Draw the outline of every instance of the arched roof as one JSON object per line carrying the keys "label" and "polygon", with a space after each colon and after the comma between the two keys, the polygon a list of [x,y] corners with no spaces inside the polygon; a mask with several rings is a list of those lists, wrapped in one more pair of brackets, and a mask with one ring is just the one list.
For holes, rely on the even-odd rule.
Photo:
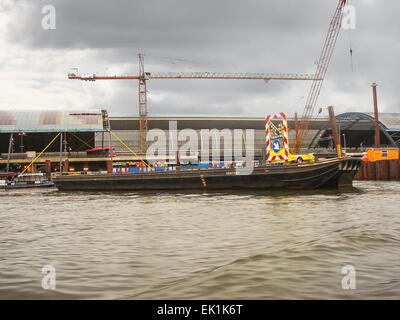
{"label": "arched roof", "polygon": [[[366,130],[369,126],[369,130],[374,130],[374,113],[347,112],[336,116],[338,122],[343,123],[349,123],[342,129],[349,130]],[[378,115],[380,131],[387,139],[391,145],[395,147],[397,145],[392,136],[391,133],[400,131],[400,114],[392,113],[379,113]]]}
{"label": "arched roof", "polygon": [[[400,131],[400,113],[379,113],[378,118],[381,125],[385,130],[392,131]],[[362,120],[366,120],[374,122],[374,115],[375,114],[371,113],[350,112],[346,113],[340,114],[335,117],[339,120],[349,120],[353,121]]]}
{"label": "arched roof", "polygon": [[[400,113],[379,113],[378,116],[379,121],[385,126],[388,131],[400,131]],[[366,113],[369,115],[372,117],[373,117],[373,113]]]}

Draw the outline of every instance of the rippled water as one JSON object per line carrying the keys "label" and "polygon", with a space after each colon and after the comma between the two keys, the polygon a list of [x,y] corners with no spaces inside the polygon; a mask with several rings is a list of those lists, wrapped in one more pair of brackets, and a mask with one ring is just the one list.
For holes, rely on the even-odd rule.
{"label": "rippled water", "polygon": [[[7,299],[23,298],[88,299],[98,298],[113,299],[239,299],[400,298],[400,182],[356,182],[352,192],[325,191],[289,192],[163,193],[62,193],[56,189],[0,191],[0,298]],[[44,290],[41,285],[43,275],[41,271],[44,265],[53,265],[56,269],[56,291]],[[356,268],[356,290],[342,290],[342,267],[349,264]]]}

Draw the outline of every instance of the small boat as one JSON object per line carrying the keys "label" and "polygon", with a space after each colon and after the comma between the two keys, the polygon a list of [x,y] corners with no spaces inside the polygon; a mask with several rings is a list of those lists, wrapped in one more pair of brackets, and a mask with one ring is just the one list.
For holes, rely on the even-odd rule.
{"label": "small boat", "polygon": [[313,163],[273,164],[255,167],[250,174],[245,174],[236,168],[209,168],[187,169],[162,171],[148,170],[139,173],[97,174],[63,174],[53,177],[53,181],[58,189],[64,191],[110,191],[133,190],[179,190],[198,189],[213,190],[236,189],[307,189],[351,187],[354,177],[362,162],[360,158],[345,157],[317,161]]}
{"label": "small boat", "polygon": [[46,187],[50,187],[55,186],[53,182],[47,180],[45,174],[41,173],[30,173],[19,175],[17,173],[9,172],[0,172],[0,189],[12,189],[33,188]]}

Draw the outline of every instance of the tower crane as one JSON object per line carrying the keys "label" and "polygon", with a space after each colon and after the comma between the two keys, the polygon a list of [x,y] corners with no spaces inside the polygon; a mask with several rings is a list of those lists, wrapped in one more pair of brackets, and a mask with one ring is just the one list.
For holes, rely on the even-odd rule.
{"label": "tower crane", "polygon": [[305,80],[320,81],[320,79],[311,74],[294,74],[272,73],[233,73],[211,72],[161,72],[155,73],[145,72],[144,65],[144,58],[142,54],[139,54],[139,75],[105,75],[85,74],[79,75],[76,73],[69,73],[67,78],[72,79],[86,81],[109,80],[138,80],[139,84],[139,124],[140,146],[140,153],[146,153],[148,145],[147,139],[148,123],[147,114],[148,116],[147,97],[147,81],[157,79],[227,79],[250,80],[263,80],[267,82],[270,80]]}
{"label": "tower crane", "polygon": [[333,52],[337,40],[341,25],[343,15],[343,11],[347,0],[339,0],[339,2],[332,19],[330,25],[320,58],[317,65],[317,69],[311,87],[298,127],[298,131],[296,134],[296,138],[293,144],[294,153],[298,153],[303,142],[309,126],[315,106],[321,90],[323,83]]}

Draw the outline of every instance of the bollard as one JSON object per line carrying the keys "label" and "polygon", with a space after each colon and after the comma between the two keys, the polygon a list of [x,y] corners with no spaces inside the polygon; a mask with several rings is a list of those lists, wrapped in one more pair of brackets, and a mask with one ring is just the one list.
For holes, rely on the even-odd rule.
{"label": "bollard", "polygon": [[376,180],[376,163],[374,162],[367,162],[368,166],[367,171],[368,171],[367,175],[368,173],[368,180]]}
{"label": "bollard", "polygon": [[50,181],[51,179],[51,160],[46,160],[45,163],[45,172],[47,180]]}
{"label": "bollard", "polygon": [[69,170],[69,161],[67,158],[64,162],[63,168],[63,172],[68,172]]}
{"label": "bollard", "polygon": [[379,174],[380,180],[389,181],[390,179],[389,163],[390,162],[386,160],[382,160],[381,162],[380,160],[380,176]]}
{"label": "bollard", "polygon": [[108,174],[112,174],[113,172],[113,165],[112,160],[107,160],[107,172]]}

